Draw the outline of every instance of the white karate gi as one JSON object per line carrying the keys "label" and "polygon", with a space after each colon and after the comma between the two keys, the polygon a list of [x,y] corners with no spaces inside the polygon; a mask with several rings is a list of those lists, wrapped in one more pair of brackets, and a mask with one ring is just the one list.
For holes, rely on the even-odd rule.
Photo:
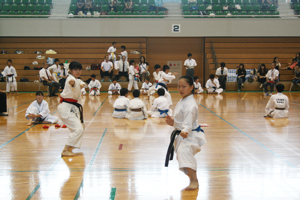
{"label": "white karate gi", "polygon": [[[64,102],[62,102],[58,107],[59,114],[61,119],[71,132],[68,138],[66,145],[71,146],[76,148],[80,148],[84,132],[84,124],[81,123],[80,118],[80,112],[78,108],[74,105]],[[86,84],[81,80],[76,78],[70,74],[67,78],[66,81],[65,87],[63,91],[60,96],[63,98],[78,100],[80,100],[81,94],[81,90],[80,85],[82,84]],[[75,84],[73,88],[69,83],[70,79],[75,81]]]}
{"label": "white karate gi", "polygon": [[118,90],[118,92],[116,93],[120,94],[121,86],[119,83],[116,83],[114,86],[114,83],[112,83],[109,85],[108,92],[109,95],[116,94],[115,92],[112,92],[112,90]]}
{"label": "white karate gi", "polygon": [[[148,116],[146,107],[144,102],[138,98],[133,98],[135,99],[130,100],[129,105],[129,110],[127,115],[125,116],[130,120],[139,120],[146,119]],[[137,112],[135,111],[131,111],[131,109],[140,109],[141,107],[142,111]]]}
{"label": "white karate gi", "polygon": [[[211,80],[212,79],[208,79],[205,86],[206,86],[206,88],[208,92],[208,93],[212,93],[215,92],[219,94],[223,92],[223,89],[218,87],[220,87],[220,85],[218,79],[215,78],[213,81],[216,85],[213,84]],[[218,88],[216,89],[212,88],[214,87]]]}
{"label": "white karate gi", "polygon": [[168,112],[167,112],[169,116],[172,116],[172,110],[170,108],[169,102],[166,97],[162,96],[160,96],[154,100],[152,105],[150,111],[148,111],[148,115],[155,118],[163,118],[167,116],[167,114],[165,113],[160,114],[160,110],[165,111],[163,110],[168,110]]}
{"label": "white karate gi", "polygon": [[[38,100],[36,100],[32,102],[27,109],[25,115],[26,119],[30,120],[29,119],[28,116],[29,114],[33,114],[37,115],[39,114],[42,116],[39,118],[44,119],[44,121],[52,122],[50,123],[54,124],[57,123],[59,118],[55,116],[51,116],[50,113],[49,106],[48,108],[48,103],[44,100],[43,99],[40,105],[37,101]],[[34,118],[33,121],[36,121],[36,118]]]}
{"label": "white karate gi", "polygon": [[197,171],[197,165],[196,158],[193,156],[200,151],[202,146],[206,143],[205,135],[203,132],[191,131],[199,126],[198,119],[198,107],[193,95],[189,95],[189,96],[185,98],[180,100],[177,104],[174,111],[174,127],[176,130],[180,130],[188,133],[188,137],[184,139],[183,137],[179,135],[177,136],[174,144],[175,146],[175,151],[177,154],[177,159],[179,163],[179,169],[184,172],[184,168],[190,168]]}
{"label": "white karate gi", "polygon": [[126,109],[126,111],[118,111],[114,110],[112,116],[115,118],[125,118],[128,110],[130,101],[127,97],[123,96],[119,96],[116,100],[113,106],[116,109]]}
{"label": "white karate gi", "polygon": [[122,59],[122,57],[125,56],[126,57],[126,61],[128,61],[128,54],[126,50],[120,53],[122,54],[120,55],[119,56],[121,61]]}
{"label": "white karate gi", "polygon": [[[90,93],[89,92],[89,96],[99,96],[100,94],[100,88],[102,87],[100,81],[96,79],[95,81],[91,80],[88,85]],[[97,88],[97,91],[91,89],[93,88]]]}
{"label": "white karate gi", "polygon": [[[158,82],[158,83],[162,83],[166,85],[172,82],[172,80],[176,78],[174,74],[173,76],[171,73],[166,74],[168,73],[163,72],[162,71],[161,76]],[[155,87],[155,89],[156,91],[161,88],[163,88],[165,91],[165,95],[164,95],[168,100],[171,107],[172,104],[172,100],[171,95],[168,90],[164,89],[166,88],[162,86],[157,84]],[[166,79],[167,81],[164,80]]]}
{"label": "white karate gi", "polygon": [[148,92],[148,96],[153,95],[155,94],[156,90],[156,85],[161,77],[162,73],[162,71],[157,72],[159,73],[155,72],[153,72],[154,81],[152,86],[149,88]]}
{"label": "white karate gi", "polygon": [[152,85],[153,84],[149,82],[148,85],[145,81],[142,85],[142,87],[140,91],[142,94],[148,94],[148,91]]}
{"label": "white karate gi", "polygon": [[60,65],[56,66],[58,65],[55,64],[53,65],[49,67],[48,66],[48,70],[51,70],[52,72],[52,76],[55,82],[58,82],[59,81],[59,77],[62,72]]}
{"label": "white karate gi", "polygon": [[133,84],[134,88],[135,89],[140,89],[138,88],[137,79],[136,81],[134,76],[135,74],[135,69],[133,65],[130,65],[128,71],[129,75],[129,79],[128,90],[131,91],[132,87]]}
{"label": "white karate gi", "polygon": [[198,83],[194,82],[195,93],[198,94],[202,93],[204,91],[202,87],[201,88],[201,84],[199,81]]}
{"label": "white karate gi", "polygon": [[[15,77],[17,77],[17,74],[15,68],[12,66],[6,66],[3,71],[3,76],[6,77],[6,92],[15,91],[17,91],[17,83]],[[13,74],[13,76],[9,77],[6,75],[10,75],[8,74]]]}
{"label": "white karate gi", "polygon": [[116,57],[115,52],[116,54],[116,48],[112,46],[110,47],[109,48],[107,52],[108,53],[110,53],[109,58],[110,61],[111,59],[114,63],[116,61]]}
{"label": "white karate gi", "polygon": [[[278,118],[284,118],[288,117],[289,101],[288,97],[285,95],[281,93],[277,93],[277,94],[272,95],[269,100],[265,109],[266,113],[269,117]],[[285,109],[283,110],[279,110],[279,109]],[[275,108],[280,108],[278,109]]]}

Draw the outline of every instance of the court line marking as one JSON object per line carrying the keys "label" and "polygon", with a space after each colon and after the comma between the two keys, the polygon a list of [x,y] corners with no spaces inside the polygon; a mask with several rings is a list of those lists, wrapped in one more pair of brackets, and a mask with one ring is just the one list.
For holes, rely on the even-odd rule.
{"label": "court line marking", "polygon": [[102,106],[108,97],[108,95],[103,102],[101,104],[98,109],[94,112],[93,116],[97,115],[96,114]]}
{"label": "court line marking", "polygon": [[279,155],[273,151],[269,148],[264,145],[249,135],[232,124],[209,109],[202,104],[199,104],[203,107],[216,116],[231,126],[237,130],[241,133],[248,137],[248,138],[252,140],[271,153],[275,156],[281,159],[283,159],[284,162],[293,167],[295,168],[297,167],[293,164],[285,160]]}
{"label": "court line marking", "polygon": [[33,100],[26,102],[14,107],[7,110],[8,111],[9,111],[16,108],[29,103],[35,101]]}
{"label": "court line marking", "polygon": [[298,105],[300,105],[300,104],[292,102],[288,102],[290,103]]}
{"label": "court line marking", "polygon": [[[34,125],[28,128],[24,131],[19,134],[8,141],[1,145],[0,146],[0,150],[2,148],[17,138],[23,134],[27,131],[36,126],[38,124],[34,124]],[[56,113],[57,111],[57,110],[51,114],[52,115]]]}
{"label": "court line marking", "polygon": [[[26,199],[26,200],[30,200],[34,195],[40,187],[41,186],[41,182],[38,183],[38,184],[29,195]],[[59,157],[47,172],[44,178],[48,177],[48,176],[53,170],[57,164],[61,159],[61,157]]]}
{"label": "court line marking", "polygon": [[247,94],[247,92],[246,92],[242,99],[243,100],[244,100]]}
{"label": "court line marking", "polygon": [[114,200],[115,199],[116,189],[117,188],[112,188],[111,191],[109,200]]}
{"label": "court line marking", "polygon": [[[84,171],[84,175],[85,175],[90,171],[92,166],[94,163],[96,157],[100,148],[107,131],[107,129],[106,127],[99,142],[96,149],[95,150],[91,160],[88,166]],[[83,178],[81,183],[74,198],[74,200],[77,200],[80,196],[80,191],[83,187],[84,178]]]}

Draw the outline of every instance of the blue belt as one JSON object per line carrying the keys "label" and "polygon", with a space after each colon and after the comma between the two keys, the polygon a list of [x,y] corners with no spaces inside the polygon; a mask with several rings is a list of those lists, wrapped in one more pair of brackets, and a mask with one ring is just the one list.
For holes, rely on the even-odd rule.
{"label": "blue belt", "polygon": [[163,83],[157,83],[155,88],[159,87],[157,86],[160,85],[166,88],[166,85]]}
{"label": "blue belt", "polygon": [[164,114],[164,113],[168,115],[168,111],[170,110],[166,109],[168,110],[162,110],[158,109],[158,110],[160,113],[160,115]]}
{"label": "blue belt", "polygon": [[127,111],[127,109],[116,109],[116,108],[113,110],[120,112]]}
{"label": "blue belt", "polygon": [[192,130],[193,131],[195,131],[200,132],[200,131],[204,133],[203,128],[202,130],[200,124],[197,128]]}

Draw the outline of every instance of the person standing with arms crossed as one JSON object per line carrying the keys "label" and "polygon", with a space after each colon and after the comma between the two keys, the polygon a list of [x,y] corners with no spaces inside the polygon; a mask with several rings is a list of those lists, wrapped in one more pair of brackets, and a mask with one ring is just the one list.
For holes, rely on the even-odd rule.
{"label": "person standing with arms crossed", "polygon": [[187,76],[191,76],[194,80],[194,69],[197,65],[196,61],[192,58],[192,54],[190,53],[187,54],[188,58],[189,59],[186,59],[184,63],[184,67],[186,67],[186,74]]}

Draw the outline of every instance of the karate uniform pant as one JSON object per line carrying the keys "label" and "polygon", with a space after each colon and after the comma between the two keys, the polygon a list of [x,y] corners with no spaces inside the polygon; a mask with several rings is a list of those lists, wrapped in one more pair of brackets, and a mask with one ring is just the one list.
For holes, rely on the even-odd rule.
{"label": "karate uniform pant", "polygon": [[212,93],[215,92],[219,94],[223,92],[223,89],[221,88],[219,88],[215,90],[213,88],[209,88],[207,89],[208,93]]}
{"label": "karate uniform pant", "polygon": [[202,88],[194,91],[196,92],[194,93],[198,94],[202,93],[204,91]]}
{"label": "karate uniform pant", "polygon": [[117,118],[125,118],[127,114],[127,111],[115,111],[114,109],[112,116],[112,117]]}
{"label": "karate uniform pant", "polygon": [[287,118],[288,116],[288,110],[272,110],[266,109],[266,112],[267,116],[274,118]]}
{"label": "karate uniform pant", "polygon": [[[62,121],[68,128],[71,132],[65,145],[67,145],[76,148],[80,148],[82,142],[84,131],[84,124],[81,123],[80,118],[80,114],[79,110],[76,106],[72,106],[72,110],[69,114],[67,118],[62,118],[63,115],[66,110],[64,107],[67,107],[63,104],[68,104],[64,102],[58,106],[58,110]],[[76,113],[72,112],[76,109]]]}
{"label": "karate uniform pant", "polygon": [[81,91],[82,95],[86,95],[86,91],[85,88],[82,88]]}
{"label": "karate uniform pant", "polygon": [[120,91],[116,92],[108,91],[109,96],[110,95],[115,94],[120,94]]}
{"label": "karate uniform pant", "polygon": [[199,152],[201,150],[201,146],[203,146],[206,142],[205,136],[203,132],[192,131],[185,139],[179,135],[176,137],[174,145],[175,145],[175,151],[177,155],[177,159],[179,164],[179,169],[184,172],[184,168],[189,168],[194,170],[197,171],[197,162],[195,156],[195,154]]}
{"label": "karate uniform pant", "polygon": [[148,96],[154,95],[156,90],[155,87],[156,89],[156,83],[155,85],[151,86],[148,91]]}
{"label": "karate uniform pant", "polygon": [[98,89],[97,91],[93,90],[89,93],[89,96],[100,96],[100,92]]}
{"label": "karate uniform pant", "polygon": [[[51,116],[50,114],[43,120],[46,121],[51,122],[53,124],[57,123],[59,119],[57,119],[59,118],[55,116]],[[37,108],[36,107],[32,107],[29,111],[29,114],[35,114],[35,115],[39,114],[39,112]],[[36,121],[36,118],[33,118],[33,121]],[[27,115],[26,118],[28,119],[30,118],[27,118]]]}
{"label": "karate uniform pant", "polygon": [[7,99],[6,94],[1,92],[0,95],[0,113],[7,112]]}
{"label": "karate uniform pant", "polygon": [[138,86],[137,81],[134,80],[134,77],[133,79],[129,79],[128,90],[131,91],[132,87],[133,85],[134,87],[134,89],[139,89]]}
{"label": "karate uniform pant", "polygon": [[144,89],[141,89],[140,92],[142,94],[148,94],[148,90]]}
{"label": "karate uniform pant", "polygon": [[127,118],[130,120],[142,120],[146,118],[147,118],[142,111],[139,112],[131,111],[126,115],[126,119]]}
{"label": "karate uniform pant", "polygon": [[[160,114],[160,113],[157,109],[156,111],[152,112],[154,111],[150,111],[146,112],[148,113],[148,116],[150,116],[154,118],[164,118],[168,115],[166,113]],[[173,113],[172,109],[169,109],[168,114],[170,116],[172,116]]]}
{"label": "karate uniform pant", "polygon": [[12,81],[7,81],[6,84],[6,92],[15,91],[17,91],[17,83],[14,79],[13,83]]}

